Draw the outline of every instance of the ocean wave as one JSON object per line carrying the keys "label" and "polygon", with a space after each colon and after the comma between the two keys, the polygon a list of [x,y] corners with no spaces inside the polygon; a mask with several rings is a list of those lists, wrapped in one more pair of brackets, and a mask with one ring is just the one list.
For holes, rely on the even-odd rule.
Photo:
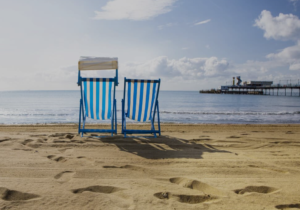
{"label": "ocean wave", "polygon": [[0,114],[0,116],[11,116],[13,117],[18,116],[22,117],[23,116],[52,116],[50,117],[55,116],[72,116],[75,114],[59,114],[43,113],[44,114],[40,113],[42,114],[30,113],[26,113],[22,114],[18,113],[10,113],[6,114]]}
{"label": "ocean wave", "polygon": [[197,115],[299,115],[300,113],[300,111],[290,112],[223,112],[211,111],[213,112],[197,111],[160,111],[160,114],[164,114],[185,115],[190,115],[188,114]]}
{"label": "ocean wave", "polygon": [[[247,112],[226,112],[210,111],[212,112],[206,111],[160,111],[160,114],[175,115],[300,115],[300,111],[288,112],[255,112],[251,111]],[[29,116],[40,117],[38,116],[44,117],[48,117],[46,116],[53,117],[60,117],[73,116],[78,115],[77,111],[76,113],[28,113],[0,113],[0,116],[15,117],[24,117]],[[119,111],[120,110],[116,111],[119,112]]]}

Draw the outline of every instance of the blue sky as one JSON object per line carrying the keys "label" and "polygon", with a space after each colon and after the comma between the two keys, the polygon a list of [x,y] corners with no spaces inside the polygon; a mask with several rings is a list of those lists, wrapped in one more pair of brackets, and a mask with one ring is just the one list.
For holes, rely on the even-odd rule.
{"label": "blue sky", "polygon": [[[130,78],[162,78],[162,90],[196,90],[214,88],[231,81],[232,76],[241,76],[243,80],[273,80],[277,82],[291,79],[296,84],[300,78],[300,0],[294,0],[112,0],[54,0],[50,1],[42,0],[15,0],[7,1],[1,0],[0,17],[1,33],[0,45],[1,67],[0,90],[76,90],[77,70],[77,63],[80,56],[119,57],[119,63],[120,81],[125,76]],[[106,76],[110,73],[101,71],[100,73],[90,72],[89,75]]]}

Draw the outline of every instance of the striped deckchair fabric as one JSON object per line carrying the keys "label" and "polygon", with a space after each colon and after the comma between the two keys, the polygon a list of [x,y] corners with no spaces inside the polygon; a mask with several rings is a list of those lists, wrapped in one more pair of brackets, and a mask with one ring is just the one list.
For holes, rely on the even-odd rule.
{"label": "striped deckchair fabric", "polygon": [[96,119],[100,120],[111,119],[112,103],[112,88],[114,80],[113,78],[84,78],[82,79],[83,87],[83,95],[85,111],[86,117],[88,117],[92,119]]}
{"label": "striped deckchair fabric", "polygon": [[[81,96],[80,101],[79,115],[78,132],[82,138],[84,134],[91,133],[111,133],[111,137],[113,134],[117,134],[117,109],[116,92],[116,88],[119,84],[118,79],[118,58],[100,57],[88,56],[84,56],[79,59],[78,65],[78,81],[77,83],[80,88],[80,92]],[[97,78],[81,77],[81,71],[94,71],[97,70],[114,70],[116,75],[112,78]],[[105,127],[101,128],[103,125],[97,125],[96,128],[89,128],[89,119],[96,120],[110,120],[111,124],[110,128]],[[102,75],[99,71],[97,75]]]}
{"label": "striped deckchair fabric", "polygon": [[[160,84],[161,79],[155,80],[144,80],[130,79],[124,78],[124,89],[122,103],[122,133],[125,137],[129,134],[153,134],[155,138],[157,134],[161,135],[160,125],[159,108],[158,98],[159,94]],[[150,121],[151,125],[150,130],[139,130],[127,129],[126,122],[126,118],[139,122],[143,122]],[[157,116],[157,121],[158,129],[155,129],[155,116]],[[124,109],[127,104],[127,111]]]}
{"label": "striped deckchair fabric", "polygon": [[128,93],[127,106],[128,110],[126,118],[127,117],[136,121],[143,122],[148,121],[152,119],[152,114],[153,106],[155,101],[157,90],[157,85],[158,81],[156,80],[129,80],[131,79],[127,80],[128,84],[128,88],[127,95]]}

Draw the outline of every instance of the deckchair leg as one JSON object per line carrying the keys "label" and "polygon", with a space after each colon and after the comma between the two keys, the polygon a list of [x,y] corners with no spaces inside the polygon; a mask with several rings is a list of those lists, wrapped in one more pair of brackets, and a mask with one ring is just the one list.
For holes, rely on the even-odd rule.
{"label": "deckchair leg", "polygon": [[117,134],[117,102],[115,98],[114,102],[115,100],[115,134]]}
{"label": "deckchair leg", "polygon": [[151,121],[151,130],[152,132],[153,130],[153,134],[156,139],[156,133],[154,131],[155,131],[154,122],[154,116],[153,119]]}
{"label": "deckchair leg", "polygon": [[114,103],[116,102],[113,102],[113,110],[111,120],[111,136],[113,136],[114,130],[114,118],[115,114],[114,116],[115,108]]}
{"label": "deckchair leg", "polygon": [[161,132],[160,123],[159,108],[159,104],[157,101],[157,108],[158,122],[159,136],[161,136]]}
{"label": "deckchair leg", "polygon": [[122,135],[124,133],[123,129],[124,131],[124,99],[122,99],[122,127],[121,131]]}
{"label": "deckchair leg", "polygon": [[80,99],[80,103],[79,116],[79,121],[78,130],[78,134],[80,134],[81,122],[81,115],[82,103],[82,99]]}
{"label": "deckchair leg", "polygon": [[[85,127],[86,118],[83,114],[83,124],[82,129],[86,128]],[[83,136],[83,130],[81,136],[82,138]]]}
{"label": "deckchair leg", "polygon": [[123,119],[124,125],[123,124],[124,127],[122,129],[122,134],[123,132],[125,139],[126,137],[126,118],[124,113],[123,117],[124,115],[124,121]]}
{"label": "deckchair leg", "polygon": [[122,106],[123,104],[122,109],[122,134],[124,134],[124,138],[128,137],[126,135],[126,119],[125,112],[124,108],[125,110],[124,105],[124,100],[122,100]]}
{"label": "deckchair leg", "polygon": [[[85,118],[83,106],[83,101],[81,98],[81,108],[80,112],[81,110],[82,119],[83,123],[82,121],[82,129],[84,129],[85,125]],[[83,136],[83,132],[82,130],[81,137]],[[81,121],[81,118],[80,119]]]}

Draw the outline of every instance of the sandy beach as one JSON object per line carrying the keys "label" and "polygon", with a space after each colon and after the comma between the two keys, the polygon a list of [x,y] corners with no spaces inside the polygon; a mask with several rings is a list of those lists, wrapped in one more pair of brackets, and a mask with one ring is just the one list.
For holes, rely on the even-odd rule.
{"label": "sandy beach", "polygon": [[[0,126],[0,209],[144,209],[247,209],[251,210],[284,209],[300,209],[300,125],[188,125],[162,124],[162,137],[155,138],[131,137],[124,139],[123,135],[119,134],[113,137],[98,138],[90,135],[82,138],[77,134],[77,125]],[[140,126],[130,125],[141,129],[144,125]]]}

